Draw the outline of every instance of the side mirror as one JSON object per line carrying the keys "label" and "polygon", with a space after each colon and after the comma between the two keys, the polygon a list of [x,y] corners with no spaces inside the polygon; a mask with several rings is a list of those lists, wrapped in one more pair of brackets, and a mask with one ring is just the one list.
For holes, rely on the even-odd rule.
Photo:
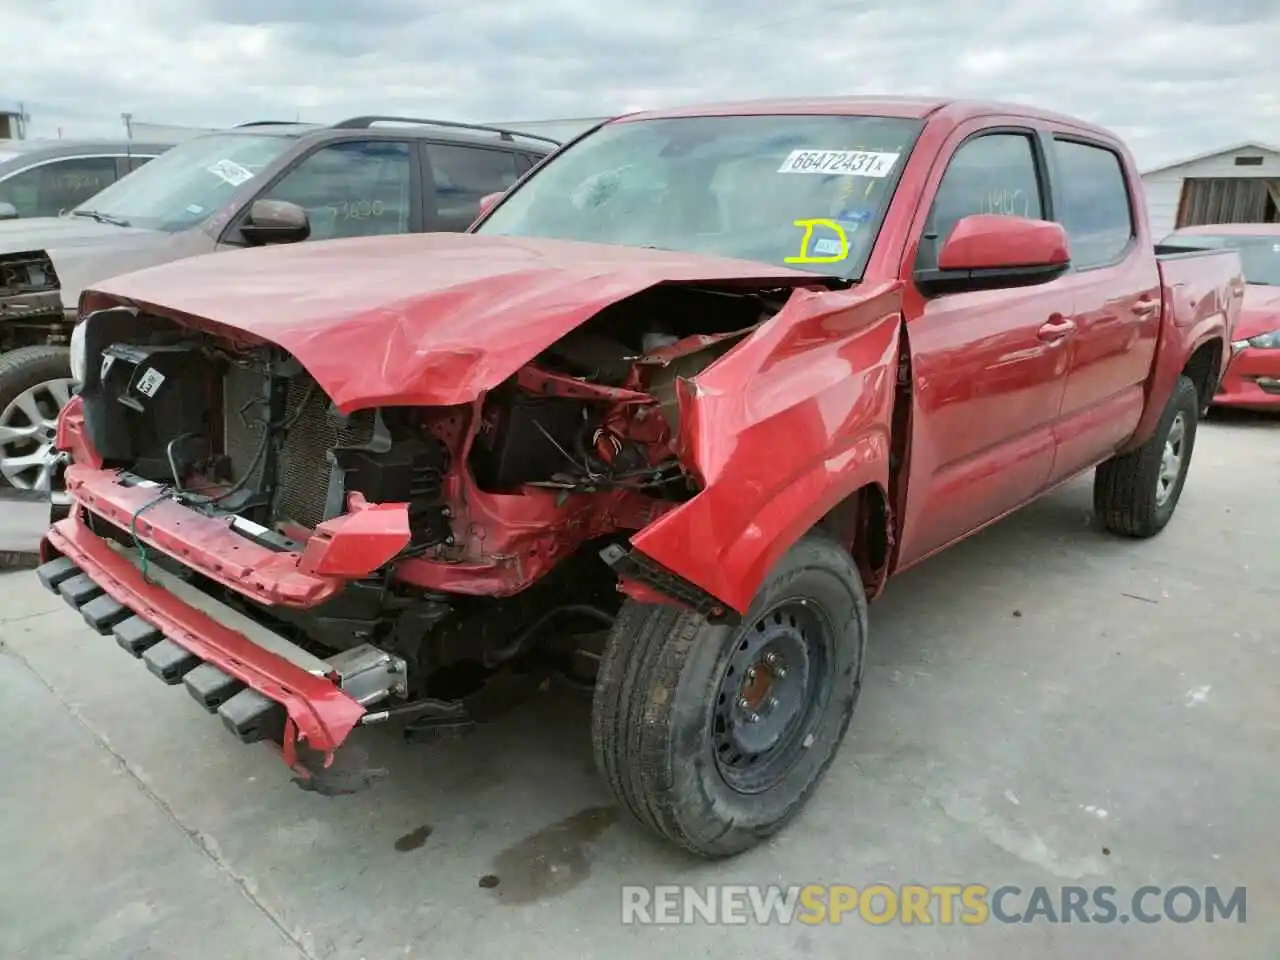
{"label": "side mirror", "polygon": [[482,216],[488,212],[504,195],[506,191],[499,191],[483,196],[479,203],[478,216]]}
{"label": "side mirror", "polygon": [[916,271],[915,282],[925,295],[1027,286],[1046,283],[1064,274],[1070,266],[1068,239],[1063,227],[1055,222],[1003,215],[977,214],[961,218],[939,251],[936,269]]}
{"label": "side mirror", "polygon": [[304,242],[310,236],[311,228],[307,212],[301,207],[289,201],[260,199],[252,203],[247,217],[241,228],[241,233],[249,243],[257,245]]}
{"label": "side mirror", "polygon": [[0,201],[0,221],[19,219],[19,214],[15,206],[9,202]]}

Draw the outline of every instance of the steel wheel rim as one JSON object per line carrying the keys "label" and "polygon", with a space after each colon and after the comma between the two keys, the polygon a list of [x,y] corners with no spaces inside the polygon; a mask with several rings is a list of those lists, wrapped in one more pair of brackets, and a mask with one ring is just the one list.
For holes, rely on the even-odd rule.
{"label": "steel wheel rim", "polygon": [[734,637],[735,647],[724,668],[712,710],[710,746],[718,770],[726,784],[740,794],[762,793],[781,781],[809,747],[830,695],[834,654],[833,631],[812,603],[792,600],[778,605]]}
{"label": "steel wheel rim", "polygon": [[1184,463],[1186,432],[1186,419],[1184,413],[1179,411],[1171,425],[1163,448],[1157,481],[1156,500],[1157,505],[1162,506],[1167,503],[1172,495],[1182,471]]}
{"label": "steel wheel rim", "polygon": [[57,414],[70,399],[74,383],[71,378],[57,378],[37,384],[18,394],[0,413],[0,475],[9,485],[20,489],[49,490],[54,462],[54,444]]}

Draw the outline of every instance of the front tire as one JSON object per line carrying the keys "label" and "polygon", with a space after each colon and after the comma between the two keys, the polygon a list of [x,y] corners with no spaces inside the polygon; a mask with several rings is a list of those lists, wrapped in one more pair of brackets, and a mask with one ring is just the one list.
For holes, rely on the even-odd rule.
{"label": "front tire", "polygon": [[1183,375],[1178,381],[1152,436],[1138,448],[1104,462],[1096,469],[1094,485],[1094,511],[1107,529],[1120,535],[1137,538],[1151,537],[1163,530],[1173,515],[1184,486],[1194,447],[1201,402],[1195,384]]}
{"label": "front tire", "polygon": [[626,601],[601,658],[593,706],[593,741],[597,766],[624,808],[657,834],[703,857],[723,857],[742,852],[781,829],[802,809],[830,765],[844,737],[861,688],[867,630],[866,601],[859,574],[847,551],[827,538],[811,534],[792,548],[769,576],[739,627],[709,625],[699,614],[673,607]]}
{"label": "front tire", "polygon": [[66,347],[38,345],[18,348],[0,356],[0,487],[48,491],[53,464],[53,445],[57,415],[71,397],[74,385],[70,369],[69,351]]}

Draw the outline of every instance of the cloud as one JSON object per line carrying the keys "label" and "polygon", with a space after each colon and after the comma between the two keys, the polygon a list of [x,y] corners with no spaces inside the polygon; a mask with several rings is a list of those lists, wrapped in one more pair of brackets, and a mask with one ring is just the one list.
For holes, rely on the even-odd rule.
{"label": "cloud", "polygon": [[1128,139],[1143,163],[1153,163],[1248,139],[1280,140],[1280,5],[1273,0],[1102,0],[1090,4],[1013,4],[1005,0],[796,0],[786,5],[767,0],[474,0],[469,4],[407,0],[134,0],[117,6],[73,0],[7,0],[0,40],[0,98],[23,101],[32,117],[32,135],[115,135],[124,110],[147,122],[215,126],[257,119],[335,120],[369,112],[487,121],[603,115],[634,107],[765,96],[904,93],[1026,101],[1102,123]]}

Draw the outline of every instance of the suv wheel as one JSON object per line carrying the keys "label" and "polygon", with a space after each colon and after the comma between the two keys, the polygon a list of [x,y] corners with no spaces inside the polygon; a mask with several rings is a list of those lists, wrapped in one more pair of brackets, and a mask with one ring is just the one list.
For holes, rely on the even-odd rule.
{"label": "suv wheel", "polygon": [[67,348],[52,346],[32,346],[17,349],[0,356],[0,485],[33,490],[49,490],[53,459],[53,443],[58,413],[71,397],[74,383],[70,375],[69,354]]}

